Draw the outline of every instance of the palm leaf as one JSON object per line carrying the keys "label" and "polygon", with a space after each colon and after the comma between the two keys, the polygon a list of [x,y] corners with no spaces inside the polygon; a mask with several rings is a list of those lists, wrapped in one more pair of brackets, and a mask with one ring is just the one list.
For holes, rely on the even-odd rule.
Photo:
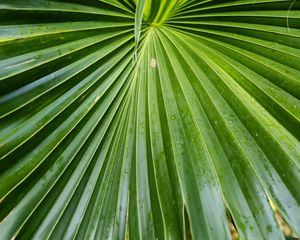
{"label": "palm leaf", "polygon": [[178,0],[174,1],[134,0],[62,0],[1,0],[0,8],[0,239],[190,239],[231,239],[229,221],[235,225],[241,239],[285,239],[275,215],[279,213],[293,231],[296,237],[300,236],[300,6],[297,1],[268,0],[212,1]]}

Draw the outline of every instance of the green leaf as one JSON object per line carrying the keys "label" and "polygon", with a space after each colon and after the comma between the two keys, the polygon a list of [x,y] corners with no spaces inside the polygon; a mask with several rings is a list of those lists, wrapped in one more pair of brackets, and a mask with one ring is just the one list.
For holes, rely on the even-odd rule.
{"label": "green leaf", "polygon": [[[269,0],[204,1],[186,0],[88,0],[30,0],[12,0],[0,2],[0,239],[201,239],[206,240],[231,239],[230,224],[235,226],[240,239],[292,239],[300,235],[300,4],[295,1]],[[285,236],[278,221],[278,214],[291,230],[291,236]]]}

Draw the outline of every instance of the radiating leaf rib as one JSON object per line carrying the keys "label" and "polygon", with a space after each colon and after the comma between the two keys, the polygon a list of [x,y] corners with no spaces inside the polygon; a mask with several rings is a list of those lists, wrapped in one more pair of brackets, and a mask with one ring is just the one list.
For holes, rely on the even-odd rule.
{"label": "radiating leaf rib", "polygon": [[143,16],[146,3],[146,0],[139,0],[141,1],[137,1],[136,5],[135,22],[135,39],[137,45],[139,42],[141,31]]}
{"label": "radiating leaf rib", "polygon": [[0,100],[1,112],[4,116],[14,110],[14,111],[25,105],[27,102],[32,101],[36,98],[47,92],[75,76],[110,53],[114,50],[130,40],[131,37],[126,36],[118,39],[118,40],[107,46],[102,48],[94,53],[91,54],[63,68],[29,84],[15,91],[1,97]]}
{"label": "radiating leaf rib", "polygon": [[[95,124],[91,121],[89,121],[82,129],[82,133],[79,133],[78,137],[74,139],[73,144],[69,146],[64,153],[56,162],[56,164],[51,167],[44,177],[40,181],[42,182],[36,185],[32,190],[38,194],[41,191],[47,191],[48,188],[44,188],[44,184],[48,182],[55,183],[57,178],[63,171],[68,165],[70,161],[75,155],[80,148],[80,144],[82,144],[85,142],[84,138],[87,139],[86,131],[92,131],[87,129],[94,128]],[[6,223],[7,224],[0,226],[3,227],[3,233],[5,237],[9,237],[17,230],[15,227],[17,223],[13,220],[11,223],[7,218]],[[30,208],[25,206],[29,204],[35,207],[33,199],[36,195],[32,194],[33,195],[28,195],[28,198],[24,198],[24,203],[18,206],[19,208],[24,210],[28,212]],[[99,115],[96,111],[95,117],[90,120],[94,120],[99,121]],[[102,108],[98,108],[97,111],[103,114],[106,112]],[[44,235],[40,236],[37,231],[37,239],[45,237]],[[18,218],[22,224],[22,215],[19,214]],[[117,86],[115,92],[119,91],[120,86]],[[9,219],[14,219],[14,215],[10,215]],[[110,98],[107,99],[107,104],[110,104]],[[56,219],[50,216],[52,221]],[[42,234],[47,233],[43,229]],[[121,81],[119,84],[120,85],[124,84]],[[48,222],[46,226],[49,230]],[[40,197],[36,198],[40,200]],[[14,212],[18,214],[18,211]],[[43,225],[39,226],[43,228]],[[105,107],[105,104],[102,105]],[[88,106],[89,108],[92,106]],[[11,226],[13,226],[11,230]],[[47,218],[44,219],[47,220]]]}
{"label": "radiating leaf rib", "polygon": [[[300,221],[295,219],[297,219],[297,214],[295,214],[293,213],[300,211],[298,210],[299,206],[298,208],[299,204],[298,206],[299,203],[295,202],[296,201],[291,199],[291,201],[288,205],[291,206],[291,202],[294,202],[293,203],[292,205],[295,207],[293,211],[289,213],[293,216],[294,220],[291,220],[296,222]],[[297,169],[296,171],[295,169],[295,173],[296,175],[294,175],[297,179],[297,173],[299,170]],[[292,176],[293,180],[291,178],[291,183],[293,182],[294,185],[295,180],[294,176],[293,178]],[[257,134],[254,136],[258,139],[260,139],[256,137],[258,137],[258,134]],[[289,188],[291,189],[292,186],[290,184]],[[260,133],[259,136],[260,138],[262,137]],[[295,196],[297,200],[299,198]],[[295,192],[294,193],[294,194],[298,192],[297,191]],[[299,159],[297,156],[296,159]],[[279,138],[275,138],[273,139],[277,139]],[[294,148],[297,149],[297,147]],[[291,151],[293,149],[292,147]],[[284,178],[286,177],[284,176],[283,176]],[[287,147],[286,150],[288,149]],[[222,113],[224,114],[226,113]],[[224,116],[226,115],[222,115]],[[203,46],[202,47],[203,49]]]}
{"label": "radiating leaf rib", "polygon": [[93,14],[110,16],[119,17],[132,18],[132,15],[125,14],[119,13],[116,11],[107,10],[102,8],[100,4],[99,7],[94,7],[83,4],[79,4],[66,2],[61,2],[46,0],[41,0],[37,1],[33,0],[25,2],[21,0],[15,0],[13,1],[3,1],[0,5],[0,10],[15,10],[38,11],[55,12],[53,11],[70,12],[84,13]]}
{"label": "radiating leaf rib", "polygon": [[[82,214],[84,214],[83,219],[78,221],[82,221],[82,224],[78,225],[77,231],[73,232],[75,233],[77,238],[82,238],[85,233],[86,230],[91,216],[91,211],[89,211],[95,207],[95,205],[91,204],[94,201],[93,198],[98,196],[99,188],[99,184],[101,184],[101,179],[103,178],[103,174],[104,170],[102,170],[102,168],[106,168],[107,162],[105,160],[108,156],[112,141],[118,125],[120,121],[121,113],[125,110],[123,110],[116,114],[118,114],[113,122],[112,123],[113,118],[110,118],[110,122],[108,122],[108,132],[107,136],[101,148],[104,150],[99,151],[100,149],[98,149],[99,153],[99,157],[98,157],[101,168],[97,168],[95,169],[96,173],[94,174],[96,174],[94,178],[90,177],[91,181],[94,181],[93,188],[94,186],[93,192],[90,193],[92,198],[87,202],[84,204],[89,204],[87,205],[85,210],[84,208]],[[69,224],[69,228],[72,228],[74,225]],[[78,205],[79,209],[82,205]],[[121,108],[124,109],[124,106]],[[111,127],[109,127],[110,123]]]}
{"label": "radiating leaf rib", "polygon": [[[178,99],[177,101],[183,113],[182,116],[182,121],[185,122],[184,126],[189,126],[190,128],[195,125],[193,132],[195,134],[189,134],[188,139],[192,139],[190,144],[197,150],[196,146],[201,144],[201,148],[204,152],[195,150],[196,151],[196,160],[193,164],[195,168],[197,168],[201,177],[199,185],[203,185],[204,190],[201,198],[204,211],[211,208],[210,205],[217,209],[218,215],[214,215],[210,213],[205,213],[210,222],[208,224],[213,234],[219,234],[212,238],[218,238],[226,236],[229,238],[229,232],[226,233],[227,225],[227,221],[225,216],[221,197],[219,194],[219,189],[215,187],[217,184],[215,177],[215,171],[211,165],[212,161],[205,142],[199,128],[196,123],[197,118],[199,122],[199,115],[197,115],[197,111],[193,111],[192,106],[199,104],[196,97],[192,98],[191,97],[194,92],[187,86],[185,82],[188,81],[186,73],[190,71],[181,67],[178,61],[173,59],[179,59],[172,51],[168,51],[171,64],[175,70],[176,78],[180,80],[178,82],[180,86],[174,87],[174,92],[177,92]],[[172,45],[169,45],[167,39],[162,39],[162,43],[166,43],[165,49],[172,49]],[[220,222],[220,226],[216,225],[217,218]],[[181,96],[180,91],[184,92],[182,98]],[[186,111],[185,107],[189,107],[189,111]],[[221,216],[224,218],[220,221]],[[185,103],[184,98],[187,102]],[[186,131],[188,133],[187,128]]]}
{"label": "radiating leaf rib", "polygon": [[178,201],[173,190],[168,186],[171,186],[171,180],[168,171],[168,160],[163,152],[165,151],[162,132],[162,126],[160,123],[160,116],[157,98],[156,81],[151,81],[151,79],[156,79],[158,74],[156,70],[157,65],[157,60],[154,54],[154,45],[149,43],[148,47],[148,54],[146,60],[147,66],[148,66],[145,77],[148,81],[148,86],[147,90],[148,100],[149,117],[149,130],[151,146],[151,159],[153,162],[153,168],[155,179],[156,188],[158,193],[158,200],[162,215],[164,227],[166,229],[164,235],[166,239],[180,239],[180,231],[182,235],[183,229],[180,229],[180,219],[182,219],[180,208],[178,208]]}
{"label": "radiating leaf rib", "polygon": [[[226,12],[226,8],[233,7],[237,7],[241,8],[242,7],[247,7],[243,9],[249,9],[249,7],[255,8],[261,6],[267,6],[263,4],[274,4],[278,3],[286,6],[290,6],[291,2],[292,1],[286,0],[288,1],[276,0],[255,0],[255,2],[252,1],[254,0],[245,0],[229,1],[224,3],[220,2],[217,3],[213,0],[209,0],[207,1],[203,1],[199,3],[193,4],[188,5],[189,9],[190,10],[185,12],[190,12],[202,10],[218,10],[223,7]],[[269,10],[273,10],[268,8],[267,8]],[[289,8],[285,9],[288,10],[288,9]],[[199,9],[198,7],[199,4]]]}
{"label": "radiating leaf rib", "polygon": [[0,26],[0,41],[3,42],[32,37],[42,36],[47,35],[60,33],[80,31],[93,30],[109,28],[114,28],[128,26],[132,26],[132,23],[128,22],[116,22],[92,21],[64,23],[55,23],[37,24],[33,24],[9,26]]}
{"label": "radiating leaf rib", "polygon": [[[91,157],[95,158],[91,161],[96,161],[93,169],[90,175],[88,175],[88,188],[85,188],[79,203],[77,209],[73,214],[76,214],[77,217],[73,218],[71,222],[68,224],[69,228],[66,234],[65,233],[66,238],[70,238],[75,235],[76,230],[79,226],[78,221],[80,222],[83,217],[84,212],[89,199],[89,195],[93,194],[93,189],[95,186],[98,176],[103,164],[103,161],[100,157],[98,160],[99,150],[100,144],[101,144],[107,130],[110,125],[112,120],[115,115],[121,101],[122,97],[114,104],[113,109],[108,109],[109,113],[102,122],[102,124],[95,126],[98,128],[97,133],[92,136],[94,137],[89,140],[90,145],[85,144],[88,148],[86,153],[82,153],[86,156],[89,151]],[[53,235],[57,238],[62,238],[63,235]],[[61,196],[65,196],[65,193],[61,192]],[[64,206],[71,205],[71,200],[70,202]],[[56,201],[56,204],[60,204],[60,201]],[[35,221],[35,218],[32,218],[32,221]],[[58,221],[60,218],[54,218]],[[57,228],[58,223],[54,226]],[[53,231],[51,235],[52,236],[55,231]],[[53,207],[52,211],[56,210]],[[77,156],[79,158],[82,154]],[[66,207],[65,211],[68,209]],[[32,225],[33,223],[29,224]],[[124,95],[124,93],[121,94]]]}
{"label": "radiating leaf rib", "polygon": [[[98,132],[99,132],[99,136],[95,135],[95,141],[89,145],[87,150],[84,154],[84,161],[82,161],[78,164],[76,169],[73,173],[71,177],[65,187],[65,189],[60,196],[64,198],[68,197],[67,192],[76,189],[71,184],[77,184],[80,182],[75,180],[72,181],[72,177],[76,179],[82,174],[86,172],[81,169],[78,169],[81,165],[85,163],[85,161],[91,161],[92,158],[100,143],[106,130],[107,132],[107,126],[111,121],[106,122],[102,126],[106,128],[100,128]],[[39,239],[48,236],[49,232],[54,231],[48,226],[56,226],[46,221],[49,219],[57,221],[59,218],[58,216],[54,217],[51,213],[56,211],[57,214],[63,212],[61,208],[63,208],[68,204],[62,200],[58,198],[54,204],[60,205],[60,207],[54,205],[52,209],[48,214],[43,220],[43,223],[45,223],[45,229],[43,229],[43,224],[40,224],[38,231],[35,233],[34,238]],[[102,118],[105,112],[102,108],[98,108],[93,117],[91,117],[91,126],[97,126]],[[117,107],[114,107],[113,114],[114,114],[122,99],[122,97],[115,103]],[[110,108],[103,103],[103,107]],[[120,94],[124,96],[126,91]],[[107,118],[110,120],[113,118]],[[87,122],[86,126],[89,124]],[[71,186],[68,186],[69,183]],[[88,165],[84,166],[87,167]]]}
{"label": "radiating leaf rib", "polygon": [[[229,224],[236,227],[240,239],[285,239],[284,234],[300,237],[300,131],[300,59],[299,2],[287,0],[239,0],[235,1],[191,0],[61,0],[3,0],[0,5],[0,239],[197,239],[202,240],[231,239]],[[291,229],[291,233],[282,230],[275,216],[280,216]]]}
{"label": "radiating leaf rib", "polygon": [[98,35],[89,39],[85,39],[81,40],[71,43],[64,44],[64,45],[26,54],[22,56],[19,56],[0,62],[0,66],[3,70],[0,75],[0,80],[7,78],[25,71],[27,71],[40,65],[54,60],[58,58],[74,52],[90,46],[108,39],[118,35],[125,32],[117,32],[115,36],[111,33],[107,33],[102,36]]}
{"label": "radiating leaf rib", "polygon": [[[170,72],[162,71],[160,73],[160,69],[168,69],[167,65],[164,65],[162,60],[164,57],[160,54],[161,50],[161,47],[156,39],[156,48],[158,49],[156,53],[158,60],[159,67],[158,67],[160,78],[165,79],[161,83],[162,90],[165,103],[165,110],[169,116],[170,121],[168,123],[170,128],[171,138],[171,144],[173,145],[175,154],[174,158],[177,163],[178,172],[185,203],[189,214],[191,219],[190,219],[193,231],[192,233],[196,238],[200,236],[200,233],[208,239],[210,238],[210,234],[208,230],[208,224],[206,219],[199,207],[194,205],[197,201],[201,202],[200,197],[200,189],[198,189],[196,177],[194,171],[192,171],[192,153],[184,149],[188,149],[186,141],[187,136],[182,132],[180,130],[182,122],[180,119],[180,116],[178,108],[170,105],[170,102],[176,102],[173,94],[170,90],[171,86],[169,82],[171,78]],[[201,216],[204,225],[196,231],[196,213],[198,218]],[[192,187],[197,189],[194,194],[190,191],[186,190],[190,187]],[[187,174],[186,169],[190,169],[191,173]],[[184,162],[185,168],[183,165],[183,159],[185,159],[185,164]],[[191,210],[191,206],[192,207],[198,210]]]}
{"label": "radiating leaf rib", "polygon": [[[101,96],[113,82],[113,79],[116,79],[122,71],[124,67],[126,67],[128,63],[129,59],[126,61],[128,62],[122,63],[123,67],[121,67],[109,78],[103,84],[98,87],[98,91],[96,91],[86,100],[86,104],[83,105],[84,109],[80,109],[80,108],[69,117],[69,121],[65,121],[56,132],[55,131],[50,135],[48,140],[47,138],[41,143],[43,147],[40,146],[37,150],[25,156],[24,160],[18,165],[1,175],[1,180],[7,184],[2,184],[0,189],[1,197],[5,194],[7,190],[20,180],[27,174],[35,168],[37,163],[42,159],[42,156],[46,156],[50,153],[48,152],[57,145],[56,141],[60,141],[64,138],[66,133],[67,133],[73,129],[75,125],[74,124],[80,120],[99,100]],[[101,67],[96,73],[101,74],[98,78],[103,74]],[[95,80],[97,80],[97,75],[90,76]],[[18,173],[18,180],[15,175],[15,171],[19,172]]]}

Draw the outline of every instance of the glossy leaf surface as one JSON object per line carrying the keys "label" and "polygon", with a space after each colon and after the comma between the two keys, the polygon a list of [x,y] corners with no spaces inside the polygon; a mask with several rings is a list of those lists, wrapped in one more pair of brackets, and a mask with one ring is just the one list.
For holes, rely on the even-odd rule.
{"label": "glossy leaf surface", "polygon": [[241,0],[231,1],[201,0],[71,0],[0,0],[0,239],[198,239],[202,240],[231,239],[229,221],[234,223],[241,239],[286,239],[275,217],[275,207],[297,237],[300,235],[300,3],[296,1],[268,0]]}

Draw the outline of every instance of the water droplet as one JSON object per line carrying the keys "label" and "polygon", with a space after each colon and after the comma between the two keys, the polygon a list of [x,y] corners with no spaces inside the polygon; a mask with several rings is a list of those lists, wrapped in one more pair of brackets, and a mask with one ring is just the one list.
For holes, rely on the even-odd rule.
{"label": "water droplet", "polygon": [[150,65],[152,68],[155,68],[157,64],[157,63],[155,58],[151,58]]}

